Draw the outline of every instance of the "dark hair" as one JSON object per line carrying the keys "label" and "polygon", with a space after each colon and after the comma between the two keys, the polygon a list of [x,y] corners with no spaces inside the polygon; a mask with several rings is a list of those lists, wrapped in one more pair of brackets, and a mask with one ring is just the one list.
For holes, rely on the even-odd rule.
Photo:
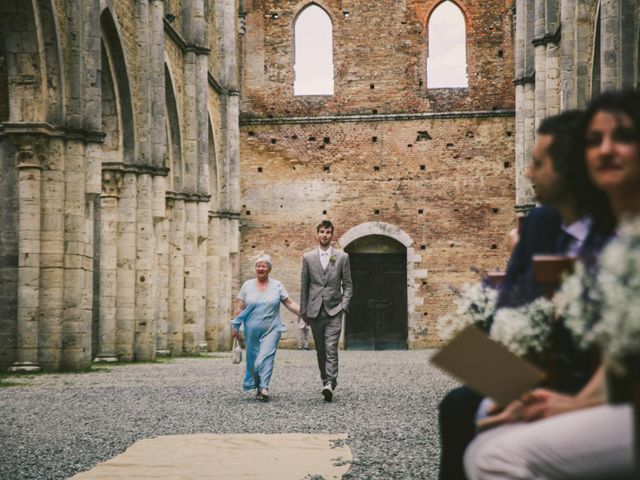
{"label": "dark hair", "polygon": [[331,221],[329,220],[322,220],[317,226],[316,230],[317,230],[318,233],[321,227],[322,228],[331,229],[332,234],[334,230],[334,227]]}
{"label": "dark hair", "polygon": [[606,92],[592,99],[585,112],[579,131],[577,154],[580,161],[576,163],[572,181],[577,189],[582,185],[591,185],[591,190],[583,192],[584,201],[587,211],[592,217],[598,230],[605,233],[611,233],[615,227],[616,221],[611,210],[607,196],[602,192],[594,188],[587,171],[585,159],[586,146],[585,142],[587,129],[591,121],[596,114],[603,111],[614,114],[626,115],[632,120],[636,143],[640,145],[640,92],[630,90],[628,91],[614,91]]}
{"label": "dark hair", "polygon": [[569,181],[572,171],[572,163],[576,160],[572,157],[575,150],[581,122],[584,116],[584,112],[579,110],[568,110],[559,114],[548,117],[542,120],[537,130],[537,134],[550,135],[553,137],[548,152],[551,158],[554,170],[559,177],[563,186],[571,186]]}
{"label": "dark hair", "polygon": [[584,166],[584,153],[578,146],[584,141],[584,128],[585,112],[577,110],[568,110],[545,119],[540,124],[537,133],[552,135],[553,139],[548,149],[554,170],[559,177],[561,186],[574,201],[576,210],[579,215],[589,215],[594,223],[594,228],[605,235],[610,233],[615,223],[614,219],[609,207],[608,199],[604,193],[596,188],[586,174]]}
{"label": "dark hair", "polygon": [[584,135],[589,124],[595,114],[602,111],[615,114],[622,114],[628,116],[632,121],[636,136],[636,142],[640,145],[640,92],[633,90],[625,91],[611,91],[603,93],[591,101],[587,107],[582,126],[582,147],[584,150]]}

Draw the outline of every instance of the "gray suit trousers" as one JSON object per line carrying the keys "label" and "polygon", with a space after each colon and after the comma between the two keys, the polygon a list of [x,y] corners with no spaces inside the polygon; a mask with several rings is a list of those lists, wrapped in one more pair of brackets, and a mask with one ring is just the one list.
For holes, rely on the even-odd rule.
{"label": "gray suit trousers", "polygon": [[337,384],[338,366],[338,343],[341,332],[342,324],[342,312],[330,317],[323,306],[318,316],[311,321],[311,328],[314,340],[317,356],[318,364],[323,385],[330,383],[335,390]]}

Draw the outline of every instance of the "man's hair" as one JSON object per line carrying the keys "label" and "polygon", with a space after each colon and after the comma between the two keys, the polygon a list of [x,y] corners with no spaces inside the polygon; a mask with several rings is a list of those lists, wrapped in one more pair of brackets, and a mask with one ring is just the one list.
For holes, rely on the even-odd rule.
{"label": "man's hair", "polygon": [[320,228],[331,229],[332,234],[334,230],[334,227],[331,221],[329,220],[322,220],[317,226],[316,230],[319,232]]}
{"label": "man's hair", "polygon": [[552,141],[548,148],[548,153],[552,161],[554,171],[559,177],[563,188],[568,186],[572,168],[572,164],[575,160],[574,153],[579,143],[578,136],[581,123],[585,112],[577,110],[568,110],[559,114],[548,117],[542,120],[537,130],[538,135],[552,135]]}

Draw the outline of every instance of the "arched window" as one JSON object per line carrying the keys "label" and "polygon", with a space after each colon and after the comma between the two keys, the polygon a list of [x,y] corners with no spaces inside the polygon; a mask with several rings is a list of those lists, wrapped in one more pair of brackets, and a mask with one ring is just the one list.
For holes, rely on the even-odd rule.
{"label": "arched window", "polygon": [[427,88],[466,88],[468,84],[466,70],[466,43],[465,20],[462,12],[456,4],[450,1],[443,1],[431,14],[428,27],[429,36],[428,43],[427,74]]}
{"label": "arched window", "polygon": [[302,10],[295,22],[294,32],[295,40],[294,95],[334,95],[333,74],[332,22],[326,11],[313,3]]}

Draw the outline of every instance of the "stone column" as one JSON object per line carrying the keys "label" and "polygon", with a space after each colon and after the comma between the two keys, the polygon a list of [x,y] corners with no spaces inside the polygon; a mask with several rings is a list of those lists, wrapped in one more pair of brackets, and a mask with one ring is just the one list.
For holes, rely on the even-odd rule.
{"label": "stone column", "polygon": [[102,194],[100,198],[101,221],[100,230],[101,239],[100,248],[100,270],[99,329],[98,354],[93,361],[110,363],[119,361],[116,352],[117,285],[118,259],[118,205],[120,193],[122,186],[122,172],[117,170],[104,170],[102,174]]}
{"label": "stone column", "polygon": [[19,203],[18,226],[18,297],[17,320],[17,343],[16,362],[8,369],[12,372],[27,372],[40,371],[41,367],[38,361],[38,319],[40,270],[41,182],[44,145],[33,136],[15,136],[13,142],[16,147],[16,166],[18,170],[18,199]]}
{"label": "stone column", "polygon": [[209,215],[209,238],[207,246],[208,250],[206,276],[206,313],[205,336],[209,351],[215,351],[220,349],[220,330],[219,326],[222,322],[231,320],[231,318],[221,318],[220,303],[219,304],[221,286],[220,265],[220,258],[219,254],[221,240],[221,221],[219,212],[211,212]]}
{"label": "stone column", "polygon": [[152,212],[152,178],[150,174],[142,173],[137,176],[136,232],[136,259],[135,290],[136,294],[135,305],[135,328],[134,359],[139,360],[151,360],[155,358],[155,335],[152,268],[155,257],[153,240],[154,234]]}
{"label": "stone column", "polygon": [[180,355],[184,352],[184,284],[185,270],[184,259],[185,237],[185,207],[183,198],[167,198],[167,216],[169,220],[169,245],[168,318],[168,348],[173,356]]}
{"label": "stone column", "polygon": [[634,79],[633,64],[634,50],[633,46],[636,42],[634,34],[635,0],[602,0],[600,6],[601,30],[601,87],[602,91],[630,88],[634,87]]}
{"label": "stone column", "polygon": [[547,116],[556,115],[560,110],[560,50],[558,45],[554,42],[548,42],[546,46],[546,103],[546,112]]}
{"label": "stone column", "polygon": [[560,53],[558,44],[560,40],[560,0],[546,0],[545,17],[546,62],[546,112],[547,116],[557,114],[560,110]]}
{"label": "stone column", "polygon": [[[151,148],[152,164],[157,168],[167,168],[167,162],[166,115],[164,57],[164,26],[163,22],[164,0],[150,0],[149,10],[150,40],[150,67],[152,80],[151,85],[151,94],[152,98],[151,109]],[[162,201],[164,210],[164,197]]]}
{"label": "stone column", "polygon": [[561,0],[560,7],[560,14],[562,29],[562,40],[560,44],[560,110],[574,109],[578,107],[576,84],[575,54],[576,18],[576,0]]}
{"label": "stone column", "polygon": [[198,326],[197,330],[198,336],[198,347],[200,352],[204,352],[208,351],[208,344],[206,340],[206,323],[207,309],[206,305],[207,285],[208,280],[207,271],[208,245],[208,195],[206,200],[202,199],[197,203],[198,213],[198,237],[197,241],[198,247],[198,259],[199,271],[198,275],[200,279],[198,297]]}
{"label": "stone column", "polygon": [[535,84],[535,129],[546,116],[546,84],[547,74],[546,69],[547,65],[545,32],[546,28],[546,9],[545,0],[535,0],[534,5],[534,14],[535,18],[534,31],[532,42],[534,46]]}
{"label": "stone column", "polygon": [[533,36],[533,4],[531,0],[517,0],[516,5],[515,72],[516,115],[515,122],[516,131],[515,138],[516,196],[516,212],[528,210],[532,203],[532,194],[530,184],[526,178],[525,174],[533,143],[535,127],[534,113],[535,105],[533,55],[533,47],[530,42]]}
{"label": "stone column", "polygon": [[134,342],[135,334],[134,325],[135,321],[136,281],[135,277],[136,271],[136,235],[137,231],[136,222],[136,209],[137,175],[132,172],[125,172],[123,176],[123,184],[120,198],[118,204],[118,239],[117,243],[118,255],[117,282],[116,348],[116,353],[123,360],[130,361],[134,360]]}
{"label": "stone column", "polygon": [[41,234],[40,249],[41,253],[40,266],[40,298],[39,341],[40,359],[43,369],[52,371],[58,369],[61,361],[62,345],[62,330],[64,283],[64,254],[65,234],[64,230],[65,202],[65,160],[64,156],[65,140],[61,138],[52,137],[49,141],[47,168],[43,172]]}
{"label": "stone column", "polygon": [[185,351],[190,354],[195,354],[199,352],[197,329],[199,306],[200,270],[197,239],[198,231],[198,219],[197,202],[190,198],[185,203],[185,225],[184,248],[184,345]]}
{"label": "stone column", "polygon": [[168,345],[168,304],[169,256],[169,223],[166,210],[166,185],[167,177],[157,174],[153,179],[153,212],[155,247],[156,254],[154,265],[154,293],[156,336],[156,356],[167,356],[171,354]]}
{"label": "stone column", "polygon": [[[68,140],[66,144],[65,187],[65,244],[64,267],[64,290],[63,329],[61,369],[76,369],[89,368],[91,361],[91,317],[87,318],[83,311],[84,295],[87,288],[91,289],[90,285],[86,285],[85,273],[87,269],[86,258],[87,260],[87,205],[86,190],[85,143],[77,140]],[[87,268],[92,271],[90,264]]]}

